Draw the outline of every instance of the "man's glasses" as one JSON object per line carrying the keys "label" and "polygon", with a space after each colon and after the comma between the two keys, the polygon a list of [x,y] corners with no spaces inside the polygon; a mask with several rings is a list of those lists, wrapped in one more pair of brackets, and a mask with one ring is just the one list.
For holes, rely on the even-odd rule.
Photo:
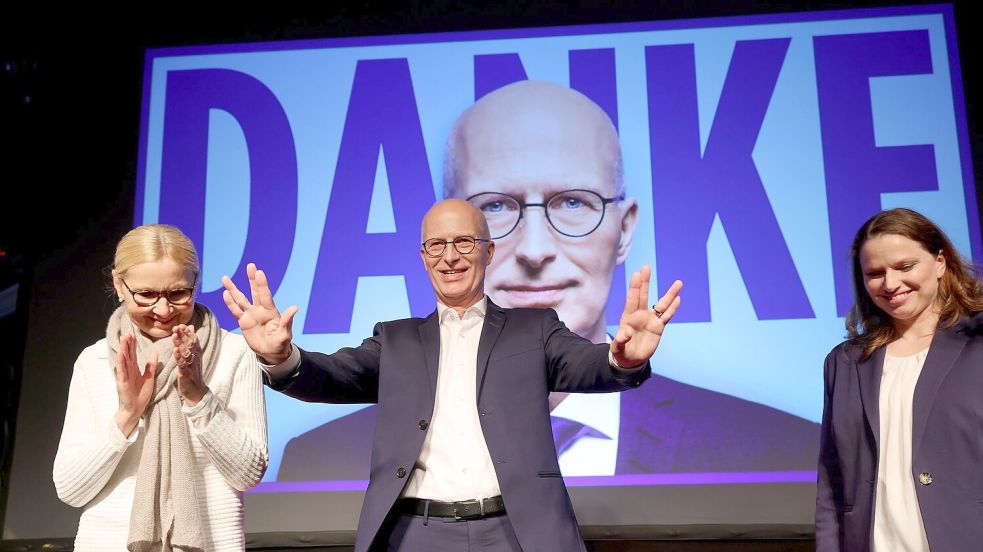
{"label": "man's glasses", "polygon": [[134,301],[138,306],[145,307],[150,307],[156,305],[162,297],[172,306],[181,306],[187,304],[194,297],[194,286],[196,283],[197,275],[194,282],[190,288],[181,288],[163,291],[144,289],[134,291],[128,286],[124,280],[120,279],[124,286],[131,295]]}
{"label": "man's glasses", "polygon": [[437,238],[429,239],[422,243],[422,247],[424,252],[431,257],[441,257],[444,253],[445,249],[448,244],[452,244],[458,253],[465,255],[470,253],[475,249],[477,242],[489,242],[492,240],[467,236],[460,236],[452,240],[444,240]]}
{"label": "man's glasses", "polygon": [[602,223],[607,205],[625,199],[624,194],[606,199],[594,191],[574,189],[559,192],[548,197],[541,203],[525,203],[510,195],[496,192],[485,192],[471,196],[466,200],[473,204],[485,215],[493,240],[501,239],[511,233],[519,224],[527,207],[544,207],[546,219],[556,232],[569,237],[583,237],[595,231]]}

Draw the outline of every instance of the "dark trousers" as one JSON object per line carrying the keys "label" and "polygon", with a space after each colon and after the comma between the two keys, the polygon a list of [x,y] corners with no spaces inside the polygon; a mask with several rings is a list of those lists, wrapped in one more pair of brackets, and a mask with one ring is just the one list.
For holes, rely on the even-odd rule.
{"label": "dark trousers", "polygon": [[507,515],[502,515],[473,520],[455,520],[451,518],[429,517],[414,515],[391,515],[380,531],[371,550],[376,552],[523,552],[519,544]]}

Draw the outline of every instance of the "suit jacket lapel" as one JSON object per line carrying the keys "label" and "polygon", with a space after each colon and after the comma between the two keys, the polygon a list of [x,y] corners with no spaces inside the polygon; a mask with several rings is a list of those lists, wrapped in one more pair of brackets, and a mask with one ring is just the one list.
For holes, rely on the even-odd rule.
{"label": "suit jacket lapel", "polygon": [[857,362],[857,373],[859,380],[860,393],[867,422],[875,443],[879,451],[879,390],[883,372],[883,365],[886,348],[882,346],[876,350],[868,360]]}
{"label": "suit jacket lapel", "polygon": [[429,375],[429,387],[430,387],[432,403],[435,401],[439,361],[440,347],[440,337],[438,316],[435,310],[430,316],[425,319],[419,328],[420,336],[425,355],[426,364]]}
{"label": "suit jacket lapel", "polygon": [[480,399],[490,354],[503,328],[505,320],[505,314],[504,310],[493,303],[489,298],[487,301],[485,318],[482,329],[477,353],[476,366],[476,396]]}
{"label": "suit jacket lapel", "polygon": [[962,333],[939,329],[934,337],[915,388],[913,402],[912,459],[916,455],[923,436],[932,405],[939,388],[968,341],[968,337]]}

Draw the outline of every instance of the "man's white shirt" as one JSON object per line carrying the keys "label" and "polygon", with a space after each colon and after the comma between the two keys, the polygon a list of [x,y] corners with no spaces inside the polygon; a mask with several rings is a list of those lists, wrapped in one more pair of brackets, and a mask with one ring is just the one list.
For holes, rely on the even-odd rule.
{"label": "man's white shirt", "polygon": [[447,502],[497,496],[501,493],[491,456],[484,438],[478,414],[476,392],[477,366],[477,352],[486,312],[487,297],[466,310],[462,318],[455,309],[438,303],[437,309],[440,333],[440,355],[434,408],[424,443],[402,496],[437,500]]}

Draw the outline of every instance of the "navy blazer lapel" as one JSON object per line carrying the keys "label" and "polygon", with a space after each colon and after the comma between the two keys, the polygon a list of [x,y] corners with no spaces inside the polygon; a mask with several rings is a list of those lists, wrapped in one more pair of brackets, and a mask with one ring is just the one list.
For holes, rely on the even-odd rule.
{"label": "navy blazer lapel", "polygon": [[489,298],[486,305],[486,311],[478,347],[476,363],[476,397],[480,398],[490,354],[504,326],[505,318],[505,311],[493,303]]}
{"label": "navy blazer lapel", "polygon": [[879,390],[883,372],[883,365],[886,347],[882,346],[877,349],[872,356],[865,361],[857,361],[857,373],[859,381],[861,398],[867,421],[875,443],[879,451]]}
{"label": "navy blazer lapel", "polygon": [[925,430],[929,414],[936,395],[939,388],[968,341],[968,337],[964,334],[951,330],[940,330],[936,332],[915,387],[913,402],[912,449],[912,459],[916,455]]}
{"label": "navy blazer lapel", "polygon": [[439,364],[440,346],[440,336],[438,316],[437,310],[426,318],[420,326],[419,330],[422,346],[424,350],[426,363],[429,375],[429,383],[431,394],[432,404],[435,400]]}

